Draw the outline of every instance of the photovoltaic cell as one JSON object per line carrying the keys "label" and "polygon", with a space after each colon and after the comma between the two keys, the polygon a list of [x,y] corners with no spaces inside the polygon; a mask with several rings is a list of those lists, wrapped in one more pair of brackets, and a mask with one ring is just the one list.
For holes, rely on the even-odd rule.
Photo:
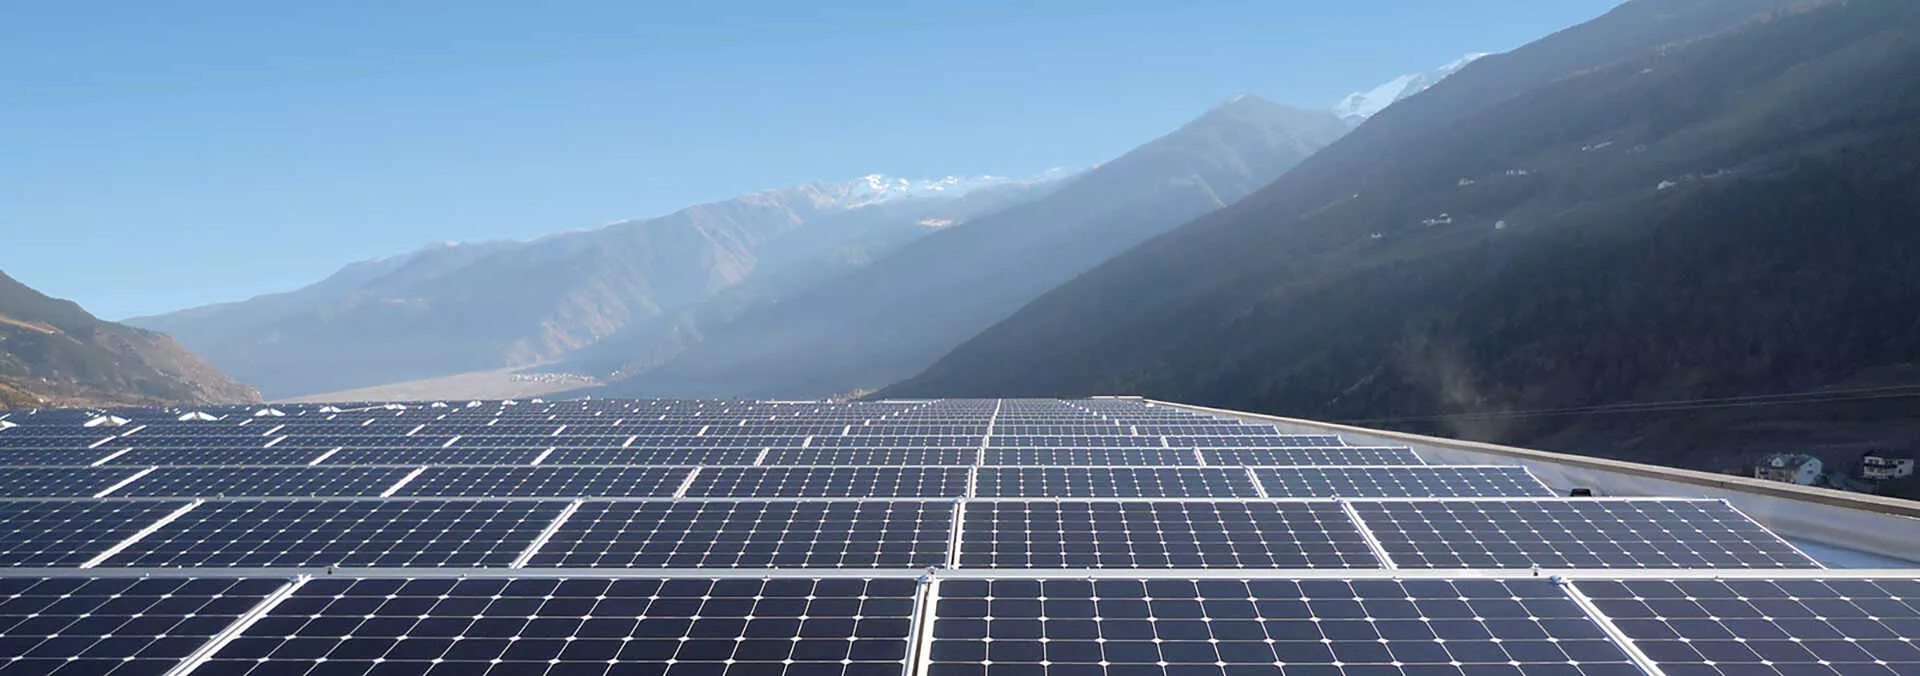
{"label": "photovoltaic cell", "polygon": [[1641,671],[1563,591],[1549,581],[1343,580],[947,580],[938,583],[928,676],[1112,674],[1147,675],[1225,674],[1394,675],[1564,674],[1582,676],[1637,676]]}
{"label": "photovoltaic cell", "polygon": [[102,578],[12,578],[0,578],[0,656],[0,673],[66,676],[158,676],[165,673],[287,581],[272,579]]}
{"label": "photovoltaic cell", "polygon": [[[76,566],[89,560],[148,525],[187,504],[183,501],[133,500],[100,501],[85,500],[58,501],[0,501],[0,567],[43,567]],[[0,658],[9,654],[0,647]]]}
{"label": "photovoltaic cell", "polygon": [[967,470],[962,468],[914,467],[736,467],[703,469],[695,477],[686,495],[690,497],[960,497],[966,493]]}
{"label": "photovoltaic cell", "polygon": [[1361,534],[1337,503],[1224,502],[1056,502],[998,501],[967,503],[959,564],[964,567],[1045,568],[1258,568],[1375,567],[1379,565]]}
{"label": "photovoltaic cell", "polygon": [[743,567],[921,567],[945,564],[951,534],[953,503],[925,501],[673,501],[585,502],[532,559],[530,566],[724,568]]}
{"label": "photovoltaic cell", "polygon": [[380,567],[503,566],[512,562],[565,507],[564,501],[433,501],[397,500],[266,500],[206,502],[111,557],[104,565],[155,567],[198,566],[259,567],[376,566]]}
{"label": "photovoltaic cell", "polygon": [[480,465],[487,464],[528,465],[546,448],[344,448],[326,457],[322,465],[394,465],[461,464]]}
{"label": "photovoltaic cell", "polygon": [[1575,584],[1648,657],[1670,676],[1894,676],[1920,673],[1920,581],[1905,579],[1692,580],[1581,581]]}
{"label": "photovoltaic cell", "polygon": [[1207,498],[1242,497],[1259,497],[1246,471],[1239,468],[1123,468],[981,467],[978,474],[975,496],[984,498],[1015,497],[1103,498],[1184,497]]}
{"label": "photovoltaic cell", "polygon": [[1509,568],[1537,566],[1548,568],[1818,568],[1818,564],[1723,502],[1685,500],[1524,500],[1416,501],[1352,502],[1354,508],[1397,566],[1405,568]]}
{"label": "photovoltaic cell", "polygon": [[1418,467],[1362,467],[1264,468],[1254,470],[1269,497],[1338,497],[1361,498],[1439,497],[1553,497],[1554,493],[1522,467],[1469,467],[1422,466]]}
{"label": "photovoltaic cell", "polygon": [[309,448],[278,448],[264,449],[257,446],[246,448],[172,448],[150,449],[136,448],[109,461],[105,466],[177,466],[200,465],[304,465],[320,455],[323,451]]}
{"label": "photovoltaic cell", "polygon": [[566,579],[419,579],[313,579],[216,653],[200,673],[209,674],[626,674],[757,674],[895,676],[903,672],[917,582],[907,579]]}
{"label": "photovoltaic cell", "polygon": [[54,466],[83,467],[91,464],[119,449],[87,449],[83,448],[76,450],[8,449],[0,449],[0,467]]}
{"label": "photovoltaic cell", "polygon": [[762,449],[715,449],[711,448],[681,449],[645,449],[637,448],[615,449],[578,449],[560,448],[547,456],[541,464],[562,465],[742,465],[750,465]]}
{"label": "photovoltaic cell", "polygon": [[642,467],[437,467],[428,469],[397,492],[396,496],[476,497],[628,497],[671,496],[693,470],[686,468]]}
{"label": "photovoltaic cell", "polygon": [[1192,451],[1158,448],[1032,448],[1010,449],[988,449],[985,465],[1115,466],[1169,466],[1198,465],[1198,460]]}
{"label": "photovoltaic cell", "polygon": [[974,464],[977,458],[977,449],[853,448],[775,448],[767,451],[760,464],[767,465],[907,465],[962,466]]}

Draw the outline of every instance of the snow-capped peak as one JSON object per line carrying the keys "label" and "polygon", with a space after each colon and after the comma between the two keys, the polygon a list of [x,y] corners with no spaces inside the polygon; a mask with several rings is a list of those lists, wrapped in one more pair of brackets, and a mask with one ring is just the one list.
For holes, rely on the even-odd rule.
{"label": "snow-capped peak", "polygon": [[1398,101],[1423,91],[1463,68],[1472,62],[1488,55],[1487,53],[1471,53],[1427,73],[1403,75],[1365,92],[1358,92],[1348,96],[1333,107],[1333,112],[1351,124],[1357,125]]}
{"label": "snow-capped peak", "polygon": [[1010,184],[1040,182],[1055,180],[1070,172],[1056,167],[1033,177],[1024,178],[990,175],[968,176],[951,176],[929,179],[908,179],[879,174],[871,174],[847,181],[814,184],[813,188],[827,201],[822,207],[844,209],[855,209],[872,205],[914,199],[956,199],[977,190]]}

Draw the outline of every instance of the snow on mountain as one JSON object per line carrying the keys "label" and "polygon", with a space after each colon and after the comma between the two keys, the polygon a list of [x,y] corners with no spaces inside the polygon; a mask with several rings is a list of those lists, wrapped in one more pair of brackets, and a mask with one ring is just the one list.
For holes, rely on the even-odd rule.
{"label": "snow on mountain", "polygon": [[1398,101],[1423,91],[1463,68],[1488,53],[1472,53],[1429,72],[1399,76],[1368,91],[1351,94],[1333,107],[1335,113],[1351,124],[1357,125]]}
{"label": "snow on mountain", "polygon": [[1071,174],[1070,170],[1063,168],[1053,168],[1034,176],[1023,178],[989,175],[965,177],[951,176],[929,179],[909,179],[877,174],[872,174],[847,181],[819,183],[806,186],[824,198],[821,207],[848,210],[879,204],[914,199],[956,199],[978,190],[1017,183],[1036,183],[1057,180]]}

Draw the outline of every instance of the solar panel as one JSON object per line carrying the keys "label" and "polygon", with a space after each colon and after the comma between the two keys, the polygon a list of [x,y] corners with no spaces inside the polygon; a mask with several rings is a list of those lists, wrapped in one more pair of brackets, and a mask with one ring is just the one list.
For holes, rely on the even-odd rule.
{"label": "solar panel", "polygon": [[1555,493],[1521,467],[1470,467],[1423,466],[1419,467],[1313,467],[1261,468],[1254,471],[1269,497],[1349,497],[1354,498],[1415,497],[1552,497]]}
{"label": "solar panel", "polygon": [[284,580],[256,579],[121,578],[10,578],[0,578],[0,656],[0,674],[32,674],[126,676],[163,674],[278,588],[286,585]]}
{"label": "solar panel", "polygon": [[398,448],[343,448],[326,456],[321,465],[368,465],[485,464],[520,465],[530,464],[546,447],[538,448],[421,448],[404,449]]}
{"label": "solar panel", "polygon": [[1819,564],[1721,501],[1696,500],[1503,500],[1355,502],[1351,504],[1397,566],[1405,568],[1508,568],[1537,566],[1555,568],[1816,568]]}
{"label": "solar panel", "polygon": [[760,448],[710,449],[577,449],[559,448],[542,460],[542,464],[570,465],[749,465],[760,453]]}
{"label": "solar panel", "polygon": [[1425,462],[1409,448],[1348,447],[1344,448],[1273,448],[1251,449],[1200,449],[1199,453],[1206,465],[1227,466],[1304,466],[1357,465],[1377,466],[1392,465],[1421,465]]}
{"label": "solar panel", "polygon": [[15,449],[0,449],[0,467],[57,466],[71,466],[76,467],[90,465],[114,452],[113,450]]}
{"label": "solar panel", "polygon": [[907,655],[917,584],[911,579],[484,579],[314,579],[212,655],[203,674],[459,674],[684,673],[689,674],[898,675]]}
{"label": "solar panel", "polygon": [[1225,497],[1258,497],[1258,492],[1246,471],[1238,468],[1131,468],[981,467],[976,481],[975,496],[984,498],[1011,497],[1105,498],[1178,497],[1220,498]]}
{"label": "solar panel", "polygon": [[1179,466],[1200,464],[1192,450],[1179,450],[1160,448],[1028,448],[1014,449],[1001,448],[987,450],[985,465],[1117,466]]}
{"label": "solar panel", "polygon": [[139,470],[132,469],[54,468],[0,468],[0,497],[89,497],[138,474]]}
{"label": "solar panel", "polygon": [[931,465],[972,465],[977,459],[978,449],[882,448],[778,448],[769,450],[759,459],[762,465]]}
{"label": "solar panel", "polygon": [[476,497],[628,497],[671,496],[693,471],[685,468],[643,467],[437,467],[429,468],[396,492],[396,496]]}
{"label": "solar panel", "polygon": [[928,676],[978,676],[988,674],[1301,674],[1350,675],[1573,674],[1581,676],[1637,676],[1641,671],[1557,585],[1544,580],[1125,580],[951,580],[938,582]]}
{"label": "solar panel", "polygon": [[566,506],[562,501],[276,500],[251,500],[204,503],[122,550],[102,564],[110,566],[171,567],[191,566],[218,567],[411,566],[420,567],[469,566],[503,566],[511,563]]}
{"label": "solar panel", "polygon": [[337,467],[225,467],[221,468],[159,468],[116,491],[115,496],[148,497],[183,497],[256,496],[288,497],[303,496],[377,496],[414,471],[409,468]]}
{"label": "solar panel", "polygon": [[265,449],[256,446],[241,448],[168,448],[156,449],[134,448],[123,454],[112,457],[105,466],[202,466],[227,465],[305,465],[320,455],[321,451],[309,448],[279,448]]}
{"label": "solar panel", "polygon": [[957,497],[965,495],[968,471],[960,468],[877,467],[724,467],[703,469],[696,474],[685,495],[691,497]]}
{"label": "solar panel", "polygon": [[[61,500],[57,501],[0,501],[0,567],[27,567],[77,566],[97,556],[141,529],[188,504],[184,501],[98,501]],[[0,655],[8,654],[0,648]]]}
{"label": "solar panel", "polygon": [[530,561],[530,566],[723,568],[744,567],[926,567],[946,563],[953,524],[952,501],[675,501],[584,502]]}
{"label": "solar panel", "polygon": [[1920,673],[1920,581],[1909,579],[1843,579],[1737,580],[1686,579],[1668,580],[1581,581],[1575,585],[1643,653],[1668,674],[1728,676],[1900,675]]}
{"label": "solar panel", "polygon": [[1331,503],[1221,502],[1149,502],[997,501],[968,503],[965,507],[965,528],[960,541],[960,564],[964,567],[1055,568],[1267,568],[1375,567],[1379,565],[1361,534],[1339,506]]}

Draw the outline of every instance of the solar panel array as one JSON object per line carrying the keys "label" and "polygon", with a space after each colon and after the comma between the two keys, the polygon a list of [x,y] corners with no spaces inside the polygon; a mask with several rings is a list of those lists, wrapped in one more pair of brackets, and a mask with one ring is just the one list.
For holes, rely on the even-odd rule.
{"label": "solar panel array", "polygon": [[1103,674],[1408,674],[1920,674],[1920,579],[1864,578],[1826,569],[1722,501],[1561,497],[1521,467],[1430,465],[1410,448],[1353,445],[1337,435],[1292,433],[1269,424],[1133,399],[833,402],[642,400],[335,405],[159,410],[0,412],[0,436],[0,674]]}

